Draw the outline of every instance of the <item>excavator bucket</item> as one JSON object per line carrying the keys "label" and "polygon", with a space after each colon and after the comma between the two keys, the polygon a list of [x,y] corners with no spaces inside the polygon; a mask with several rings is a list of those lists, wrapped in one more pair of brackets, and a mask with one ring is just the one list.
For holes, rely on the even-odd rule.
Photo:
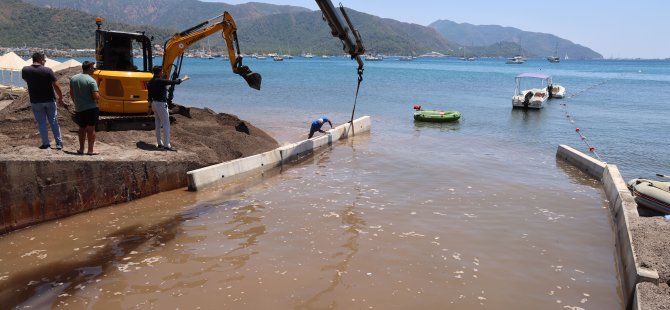
{"label": "excavator bucket", "polygon": [[251,88],[253,88],[257,90],[260,90],[262,78],[260,74],[258,73],[252,72],[254,73],[249,73],[242,76]]}
{"label": "excavator bucket", "polygon": [[234,68],[234,72],[243,77],[250,87],[255,89],[260,90],[262,78],[259,73],[255,73],[250,70],[248,66],[241,65],[242,57],[237,58],[235,67]]}

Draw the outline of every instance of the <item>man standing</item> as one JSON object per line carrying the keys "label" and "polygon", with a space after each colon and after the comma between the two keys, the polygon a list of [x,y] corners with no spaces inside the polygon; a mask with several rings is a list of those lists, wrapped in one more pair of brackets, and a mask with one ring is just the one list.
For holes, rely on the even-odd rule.
{"label": "man standing", "polygon": [[[189,76],[184,76],[184,78],[175,80],[162,79],[162,69],[159,65],[152,69],[153,75],[152,79],[147,82],[148,94],[149,112],[154,112],[155,124],[155,129],[157,144],[157,148],[161,149],[165,149],[169,151],[174,151],[174,149],[170,143],[170,124],[167,100],[167,86],[172,85],[178,85],[182,82],[188,80]],[[161,128],[163,128],[163,140],[161,140]]]}
{"label": "man standing", "polygon": [[333,128],[332,122],[325,116],[321,118],[313,121],[311,125],[310,132],[308,138],[312,138],[315,132],[319,131],[317,132],[325,133],[325,131],[321,130],[321,128],[326,122],[329,123],[331,128]]}
{"label": "man standing", "polygon": [[57,117],[57,110],[55,92],[58,97],[57,104],[64,108],[63,96],[56,77],[52,69],[45,67],[46,59],[43,53],[36,52],[32,56],[33,64],[22,69],[22,78],[26,81],[32,109],[38,128],[41,138],[41,143],[40,149],[46,149],[50,148],[50,143],[48,135],[47,122],[48,121],[54,136],[57,151],[62,149],[62,141],[60,129]]}
{"label": "man standing", "polygon": [[99,91],[98,86],[92,75],[95,70],[93,62],[85,61],[82,65],[82,73],[73,76],[70,81],[70,94],[75,106],[75,121],[79,126],[78,135],[79,145],[78,154],[84,154],[84,149],[86,138],[88,141],[87,155],[96,155],[93,150],[95,139],[95,128],[98,122],[99,114],[99,110],[96,103],[99,99]]}

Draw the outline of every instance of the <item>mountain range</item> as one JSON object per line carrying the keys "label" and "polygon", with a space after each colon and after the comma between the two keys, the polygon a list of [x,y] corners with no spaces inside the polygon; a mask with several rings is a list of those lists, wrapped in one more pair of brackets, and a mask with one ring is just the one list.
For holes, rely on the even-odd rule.
{"label": "mountain range", "polygon": [[[96,15],[105,18],[104,28],[112,30],[143,31],[161,45],[172,33],[191,27],[226,11],[230,12],[236,21],[241,50],[245,53],[290,52],[294,54],[302,52],[333,55],[342,53],[340,41],[331,36],[329,28],[322,18],[321,12],[295,6],[275,5],[253,2],[238,5],[190,0],[1,0],[0,5],[0,46],[30,46],[50,48],[93,48]],[[588,48],[550,34],[529,32],[509,27],[459,24],[446,20],[437,21],[427,27],[380,17],[347,9],[353,23],[361,34],[368,52],[381,54],[418,55],[432,51],[458,56],[465,52],[469,56],[492,57],[508,57],[519,54],[529,57],[543,57],[554,54],[557,47],[560,54],[568,53],[572,59],[587,58],[603,58],[600,54]],[[214,35],[201,42],[201,46],[216,48],[225,45],[220,37]]]}

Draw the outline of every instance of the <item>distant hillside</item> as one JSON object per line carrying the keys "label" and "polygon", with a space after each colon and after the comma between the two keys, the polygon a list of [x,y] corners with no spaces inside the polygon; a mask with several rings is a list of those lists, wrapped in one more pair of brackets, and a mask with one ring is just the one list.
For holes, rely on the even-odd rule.
{"label": "distant hillside", "polygon": [[[204,2],[193,0],[115,0],[101,1],[79,0],[25,0],[41,7],[58,7],[76,9],[102,16],[108,21],[103,26],[107,29],[116,29],[110,21],[168,27],[181,30],[188,28],[226,11],[230,12],[236,22],[241,49],[244,53],[261,52],[291,52],[295,54],[302,52],[337,55],[342,53],[340,41],[332,37],[328,26],[322,19],[321,12],[293,6],[282,6],[258,3],[250,3],[238,5]],[[433,50],[445,53],[454,48],[434,29],[414,24],[404,23],[389,19],[385,19],[351,10],[347,10],[353,22],[362,35],[367,49],[372,52],[386,54],[419,55]],[[205,43],[211,48],[222,47],[224,43],[219,36],[214,35],[199,43],[202,47]],[[163,40],[155,42],[163,44]],[[93,47],[89,45],[81,47]]]}
{"label": "distant hillside", "polygon": [[[330,29],[322,19],[320,12],[314,11],[306,13],[280,14],[261,17],[238,23],[238,33],[240,42],[245,48],[261,52],[277,51],[282,53],[290,49],[293,53],[308,52],[316,54],[324,54],[337,55],[342,53],[342,47],[339,41],[331,36]],[[432,29],[422,26],[385,19],[351,10],[347,10],[352,22],[360,32],[367,50],[372,53],[418,55],[432,50],[446,52],[451,48],[446,39]]]}
{"label": "distant hillside", "polygon": [[[524,31],[513,27],[505,27],[494,25],[474,25],[466,23],[457,23],[447,20],[438,20],[428,26],[435,29],[445,37],[454,43],[459,44],[467,48],[476,47],[472,49],[497,49],[496,46],[503,42],[510,42],[518,44],[523,50],[526,57],[545,57],[554,54],[558,44],[558,55],[562,57],[567,53],[571,59],[598,59],[603,58],[602,55],[588,48],[551,34]],[[514,54],[508,54],[510,57]]]}
{"label": "distant hillside", "polygon": [[[39,8],[18,0],[1,0],[0,5],[0,46],[7,47],[20,47],[24,46],[32,47],[66,49],[73,48],[93,48],[95,37],[95,16],[70,9],[57,9]],[[174,30],[168,30],[154,27],[131,25],[106,21],[105,26],[111,29],[126,31],[145,31],[148,35],[152,35],[162,42],[174,33]]]}
{"label": "distant hillside", "polygon": [[[297,54],[301,52],[336,55],[343,53],[340,42],[331,36],[329,28],[322,18],[321,12],[293,6],[264,4],[255,2],[237,5],[189,0],[27,0],[39,8],[17,0],[0,0],[0,46],[27,46],[57,48],[93,48],[94,19],[97,15],[105,18],[104,28],[112,30],[145,31],[147,35],[155,37],[154,43],[162,45],[171,34],[198,24],[225,11],[231,12],[237,24],[240,46],[243,53],[265,53],[272,52]],[[418,55],[433,51],[456,56],[503,57],[523,54],[527,57],[545,57],[553,54],[557,44],[560,57],[567,53],[573,59],[603,57],[588,48],[550,34],[528,32],[509,27],[460,24],[445,20],[439,20],[428,27],[382,18],[348,9],[349,15],[362,36],[368,52],[373,53],[397,55]],[[224,42],[219,35],[212,35],[191,48],[199,48],[206,46],[219,51],[224,47]]]}
{"label": "distant hillside", "polygon": [[102,1],[80,0],[27,0],[25,1],[42,7],[59,8],[68,8],[78,10],[118,22],[130,24],[149,24],[157,27],[181,29],[188,27],[228,11],[234,17],[236,21],[276,14],[304,12],[311,12],[308,8],[284,5],[276,5],[252,2],[238,5],[232,5],[224,3],[210,2],[205,2],[194,0],[112,0]]}

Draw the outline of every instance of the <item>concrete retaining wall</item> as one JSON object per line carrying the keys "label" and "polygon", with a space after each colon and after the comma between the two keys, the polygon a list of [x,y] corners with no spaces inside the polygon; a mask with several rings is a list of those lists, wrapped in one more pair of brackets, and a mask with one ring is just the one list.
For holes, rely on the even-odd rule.
{"label": "concrete retaining wall", "polygon": [[624,301],[628,308],[638,309],[638,303],[634,302],[636,294],[636,285],[641,282],[652,282],[658,284],[659,278],[657,271],[641,267],[638,263],[630,231],[630,220],[634,217],[638,217],[637,206],[632,195],[628,189],[624,180],[616,166],[599,161],[566,145],[559,145],[556,156],[566,161],[602,182],[606,197],[609,203],[609,207],[615,227],[617,252],[619,257],[618,262],[622,288],[624,295]]}
{"label": "concrete retaining wall", "polygon": [[353,124],[348,123],[337,126],[329,131],[324,135],[290,144],[286,145],[265,153],[238,159],[194,170],[187,173],[189,190],[196,191],[221,180],[225,180],[237,175],[254,171],[260,172],[281,165],[302,155],[308,154],[319,148],[330,145],[337,140],[343,139],[356,134],[370,131],[371,121],[369,116],[365,116],[354,120]]}
{"label": "concrete retaining wall", "polygon": [[186,186],[187,180],[184,172],[197,167],[196,163],[156,161],[144,162],[112,161],[61,161],[39,160],[6,160],[0,162],[0,226],[0,234],[31,225],[114,204],[119,203]]}

